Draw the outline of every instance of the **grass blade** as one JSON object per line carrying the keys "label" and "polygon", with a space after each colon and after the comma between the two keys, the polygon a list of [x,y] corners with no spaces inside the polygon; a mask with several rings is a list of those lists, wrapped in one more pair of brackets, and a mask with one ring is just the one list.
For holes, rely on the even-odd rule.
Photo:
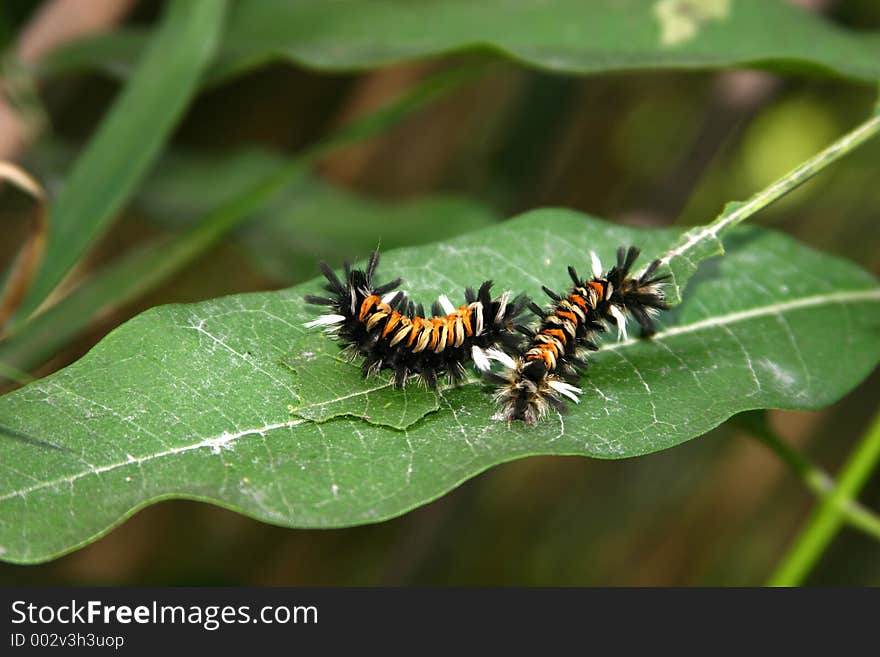
{"label": "grass blade", "polygon": [[198,82],[216,47],[226,6],[221,0],[174,0],[167,9],[161,24],[133,75],[77,163],[51,211],[52,231],[49,236],[45,259],[13,322],[19,323],[36,310],[107,226],[146,172],[198,88]]}

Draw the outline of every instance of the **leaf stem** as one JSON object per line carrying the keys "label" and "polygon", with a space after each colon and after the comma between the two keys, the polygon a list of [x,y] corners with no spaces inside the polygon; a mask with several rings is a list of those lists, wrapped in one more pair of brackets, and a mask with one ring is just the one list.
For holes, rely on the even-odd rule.
{"label": "leaf stem", "polygon": [[[806,526],[767,582],[769,586],[797,586],[803,582],[825,550],[847,516],[845,509],[852,504],[880,458],[880,412],[874,418],[860,443],[843,468],[838,485],[826,496],[812,514]],[[876,520],[867,510],[870,520]]]}
{"label": "leaf stem", "polygon": [[832,144],[745,201],[728,203],[718,217],[712,222],[689,231],[685,233],[682,240],[660,258],[661,264],[670,266],[673,261],[682,260],[684,264],[678,263],[676,267],[672,267],[673,282],[667,300],[671,305],[679,304],[681,291],[700,260],[723,252],[719,244],[714,251],[687,255],[693,250],[708,242],[716,243],[721,233],[743,221],[795,189],[818,173],[880,132],[880,113],[876,113]]}
{"label": "leaf stem", "polygon": [[[806,488],[821,500],[830,499],[837,488],[837,484],[827,472],[812,463],[800,452],[781,439],[769,426],[766,421],[766,412],[755,412],[738,415],[735,423],[775,453],[802,482]],[[853,499],[840,500],[839,510],[843,518],[852,526],[880,541],[880,517]]]}
{"label": "leaf stem", "polygon": [[725,212],[714,221],[695,234],[684,244],[666,255],[663,260],[664,265],[672,257],[683,254],[695,243],[709,237],[715,237],[724,229],[737,224],[761,210],[796,188],[825,168],[880,132],[880,114],[870,118],[817,154],[751,197],[745,202],[737,206],[729,212]]}

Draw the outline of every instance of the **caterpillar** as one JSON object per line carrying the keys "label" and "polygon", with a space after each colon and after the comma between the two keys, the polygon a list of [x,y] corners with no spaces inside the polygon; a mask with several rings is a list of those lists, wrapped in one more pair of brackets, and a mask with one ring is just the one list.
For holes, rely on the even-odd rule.
{"label": "caterpillar", "polygon": [[648,337],[655,332],[654,319],[659,312],[668,308],[664,300],[662,285],[669,275],[655,275],[661,261],[655,259],[641,273],[631,276],[630,271],[640,252],[636,247],[619,247],[616,265],[604,274],[598,257],[592,252],[592,280],[581,280],[573,266],[567,269],[573,284],[566,294],[559,295],[543,285],[542,290],[552,299],[546,310],[530,302],[529,307],[540,319],[538,330],[524,329],[529,343],[517,358],[498,359],[508,367],[504,374],[486,372],[483,378],[496,385],[495,400],[500,407],[498,417],[508,421],[519,420],[534,424],[551,409],[564,412],[565,397],[577,403],[582,390],[574,385],[587,367],[586,352],[598,349],[592,337],[606,330],[606,325],[615,323],[620,337],[625,339],[627,315],[633,317],[641,327],[642,336]]}
{"label": "caterpillar", "polygon": [[465,364],[471,361],[482,372],[490,370],[490,360],[509,359],[505,351],[515,353],[521,339],[517,331],[521,315],[529,301],[525,296],[511,297],[511,291],[506,291],[493,300],[490,294],[492,281],[487,280],[475,291],[469,287],[465,292],[465,303],[456,309],[445,294],[432,305],[432,317],[426,317],[422,304],[416,305],[399,289],[401,278],[376,286],[373,279],[379,262],[379,251],[373,251],[365,270],[354,269],[346,262],[343,282],[324,261],[319,266],[327,282],[324,287],[329,296],[307,295],[304,300],[310,304],[328,307],[329,312],[306,324],[308,328],[323,326],[327,332],[334,335],[352,358],[363,357],[362,372],[365,377],[386,369],[392,371],[394,387],[402,387],[412,375],[425,387],[436,388],[439,377],[446,376],[454,383],[465,377]]}

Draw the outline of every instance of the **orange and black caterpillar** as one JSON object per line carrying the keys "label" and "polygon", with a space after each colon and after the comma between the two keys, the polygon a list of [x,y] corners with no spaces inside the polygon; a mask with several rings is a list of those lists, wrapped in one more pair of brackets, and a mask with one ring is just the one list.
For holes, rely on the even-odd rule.
{"label": "orange and black caterpillar", "polygon": [[353,269],[345,263],[345,280],[340,280],[325,262],[319,265],[328,282],[324,287],[330,296],[305,296],[308,303],[329,307],[329,312],[306,324],[307,327],[324,326],[334,334],[352,356],[364,358],[362,368],[364,376],[385,369],[393,371],[393,384],[400,388],[412,375],[427,387],[436,387],[439,378],[446,375],[454,382],[464,378],[466,362],[472,361],[481,372],[489,371],[491,359],[509,359],[505,351],[515,353],[520,339],[517,333],[519,317],[528,302],[524,295],[512,299],[509,290],[493,300],[490,295],[491,281],[485,281],[476,293],[469,287],[465,293],[466,303],[456,309],[444,294],[432,306],[432,318],[425,317],[422,305],[414,305],[402,291],[395,291],[402,282],[399,278],[378,286],[374,285],[374,276],[379,260],[379,252],[372,252],[366,270]]}
{"label": "orange and black caterpillar", "polygon": [[592,253],[593,278],[589,280],[580,279],[573,267],[567,268],[573,284],[566,294],[560,295],[543,286],[544,291],[553,301],[546,310],[530,303],[530,309],[542,320],[537,330],[525,329],[529,344],[517,358],[505,361],[508,369],[503,375],[487,372],[485,378],[498,386],[495,398],[500,407],[499,417],[508,421],[519,420],[534,424],[552,408],[564,412],[566,397],[577,403],[581,389],[573,385],[587,368],[586,352],[598,349],[592,337],[606,330],[606,324],[615,323],[622,338],[626,336],[626,320],[628,314],[637,321],[645,338],[655,332],[653,319],[659,311],[667,309],[661,283],[669,276],[656,274],[660,261],[655,259],[639,274],[631,276],[630,271],[639,254],[639,249],[620,247],[617,252],[617,264],[604,274],[598,258]]}

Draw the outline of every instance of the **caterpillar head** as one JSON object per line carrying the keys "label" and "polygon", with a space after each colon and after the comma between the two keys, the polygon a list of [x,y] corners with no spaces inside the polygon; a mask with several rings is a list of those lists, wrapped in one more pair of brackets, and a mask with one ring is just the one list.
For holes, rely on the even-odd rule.
{"label": "caterpillar head", "polygon": [[509,369],[502,375],[490,373],[487,378],[498,386],[494,398],[500,409],[495,417],[507,421],[520,420],[530,424],[538,423],[551,409],[563,414],[566,410],[564,396],[577,403],[579,400],[577,394],[582,392],[579,388],[567,383],[555,374],[549,374],[543,361],[524,361],[518,358],[514,367]]}

